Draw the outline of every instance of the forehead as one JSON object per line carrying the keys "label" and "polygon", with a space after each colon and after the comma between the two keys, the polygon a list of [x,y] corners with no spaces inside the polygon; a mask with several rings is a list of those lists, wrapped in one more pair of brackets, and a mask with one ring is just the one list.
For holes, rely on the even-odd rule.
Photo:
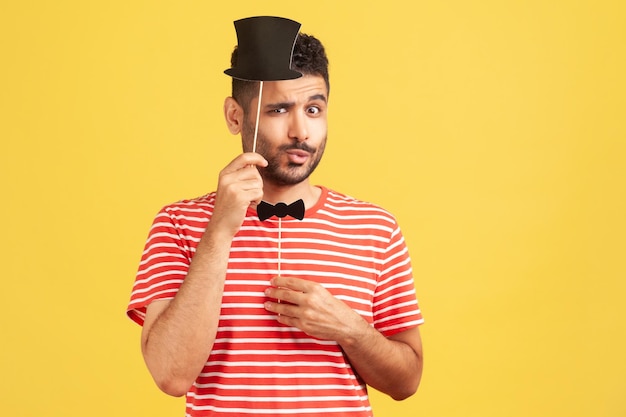
{"label": "forehead", "polygon": [[311,97],[323,95],[327,101],[328,93],[325,81],[321,76],[311,75],[304,75],[301,77],[293,80],[273,81],[263,83],[263,102],[286,101],[302,101],[307,100]]}

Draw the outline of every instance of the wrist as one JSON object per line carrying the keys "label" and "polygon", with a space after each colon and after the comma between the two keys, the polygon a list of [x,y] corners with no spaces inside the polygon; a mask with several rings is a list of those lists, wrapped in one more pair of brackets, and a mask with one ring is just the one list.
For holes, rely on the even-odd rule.
{"label": "wrist", "polygon": [[215,220],[210,220],[202,236],[202,240],[207,240],[212,241],[216,243],[222,243],[226,242],[230,243],[236,234],[238,230],[234,230],[230,227],[222,222]]}
{"label": "wrist", "polygon": [[358,346],[367,343],[368,338],[372,331],[375,331],[370,324],[357,313],[355,311],[355,320],[351,322],[346,326],[346,330],[343,334],[344,336],[340,344],[345,349],[349,349],[354,346]]}

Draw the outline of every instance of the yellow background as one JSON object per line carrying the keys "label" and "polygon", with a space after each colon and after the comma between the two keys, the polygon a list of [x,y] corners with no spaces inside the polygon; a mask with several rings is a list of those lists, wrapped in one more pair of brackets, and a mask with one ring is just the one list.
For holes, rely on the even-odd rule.
{"label": "yellow background", "polygon": [[266,13],[293,18],[325,42],[331,61],[330,137],[327,152],[314,181],[386,207],[398,217],[412,252],[418,294],[426,320],[423,332],[426,366],[419,394],[400,404],[372,392],[377,417],[626,416],[626,349],[624,320],[626,228],[626,57],[626,11],[623,1],[461,1],[310,2],[100,1],[3,1],[0,10],[1,266],[0,416],[183,416],[183,401],[160,394],[147,372],[139,352],[139,328],[125,317],[125,308],[146,234],[156,211],[164,204],[214,190],[217,172],[240,151],[239,139],[228,134],[221,115],[222,98],[229,93],[229,78],[222,74],[236,39],[232,20]]}

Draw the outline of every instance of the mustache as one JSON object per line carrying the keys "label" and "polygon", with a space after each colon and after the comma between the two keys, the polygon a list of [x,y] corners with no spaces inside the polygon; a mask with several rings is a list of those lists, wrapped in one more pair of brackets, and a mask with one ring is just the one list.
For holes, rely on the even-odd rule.
{"label": "mustache", "polygon": [[317,149],[310,146],[306,143],[304,142],[301,142],[293,144],[285,145],[279,147],[280,152],[281,151],[298,150],[305,151],[312,154],[316,152],[318,150]]}

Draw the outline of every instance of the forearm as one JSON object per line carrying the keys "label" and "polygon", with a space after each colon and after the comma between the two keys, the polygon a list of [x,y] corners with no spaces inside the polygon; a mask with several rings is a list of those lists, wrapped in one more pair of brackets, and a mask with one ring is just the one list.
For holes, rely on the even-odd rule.
{"label": "forearm", "polygon": [[175,297],[170,303],[149,305],[142,337],[142,350],[148,368],[158,386],[166,393],[177,396],[183,395],[188,389],[201,371],[211,351],[216,335],[230,246],[231,237],[221,235],[216,231],[208,227],[199,243],[186,277]]}
{"label": "forearm", "polygon": [[272,286],[266,290],[266,295],[275,300],[282,300],[287,302],[267,301],[264,308],[276,314],[277,320],[282,324],[299,328],[309,335],[326,340],[334,340],[341,346],[353,367],[368,385],[385,393],[398,400],[406,398],[415,392],[421,379],[422,365],[422,351],[420,335],[417,327],[402,331],[387,338],[372,326],[355,311],[342,301],[334,297],[320,284],[294,277],[278,276],[271,280]]}
{"label": "forearm", "polygon": [[405,399],[416,392],[421,378],[423,361],[418,328],[408,330],[397,335],[398,340],[386,337],[365,322],[365,326],[359,326],[358,330],[348,332],[348,337],[340,343],[351,364],[355,370],[368,385],[388,395],[397,400]]}

